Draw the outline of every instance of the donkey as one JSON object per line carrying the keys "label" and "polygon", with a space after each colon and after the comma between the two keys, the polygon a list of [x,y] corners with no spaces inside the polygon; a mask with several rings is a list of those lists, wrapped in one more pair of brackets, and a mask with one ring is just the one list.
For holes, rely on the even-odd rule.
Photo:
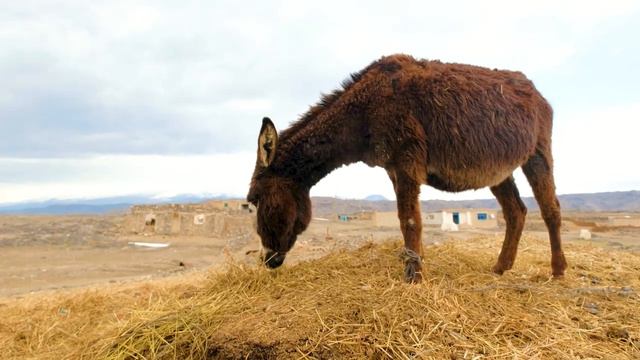
{"label": "donkey", "polygon": [[514,169],[521,167],[535,195],[550,237],[552,274],[555,278],[563,276],[567,263],[561,247],[560,227],[561,223],[560,207],[555,192],[551,146],[552,112],[550,105],[522,73],[467,65],[415,59],[409,55],[398,54],[380,58],[342,82],[342,88],[324,96],[297,121],[279,134],[270,118],[263,119],[258,139],[257,159],[247,199],[257,207],[257,230],[265,250],[263,260],[270,269],[280,266],[300,233],[306,229],[311,219],[310,188],[329,173],[340,166],[361,161],[372,167],[379,166],[386,170],[396,192],[398,215],[404,242],[405,281],[419,283],[422,279],[422,226],[419,197],[421,183],[445,191],[454,192],[489,187],[502,208],[506,224],[506,232],[501,251],[492,271],[500,275],[513,266],[524,225],[526,210],[512,176]]}

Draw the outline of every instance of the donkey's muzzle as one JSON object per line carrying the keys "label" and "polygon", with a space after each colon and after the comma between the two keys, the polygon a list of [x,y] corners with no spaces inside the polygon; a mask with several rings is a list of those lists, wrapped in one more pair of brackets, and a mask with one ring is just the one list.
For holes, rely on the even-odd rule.
{"label": "donkey's muzzle", "polygon": [[286,253],[275,252],[270,250],[266,250],[263,260],[267,267],[273,269],[278,267],[282,265],[285,259],[286,255]]}

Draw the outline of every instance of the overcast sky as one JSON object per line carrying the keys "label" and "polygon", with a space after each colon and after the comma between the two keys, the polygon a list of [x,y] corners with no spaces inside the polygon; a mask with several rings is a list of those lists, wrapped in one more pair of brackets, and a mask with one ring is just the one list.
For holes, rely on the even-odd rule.
{"label": "overcast sky", "polygon": [[[281,130],[317,101],[321,93],[335,89],[342,79],[383,55],[402,52],[416,57],[524,71],[555,109],[553,145],[556,159],[556,180],[559,194],[640,189],[640,168],[637,157],[640,152],[640,3],[636,1],[537,1],[525,5],[515,1],[402,2],[374,1],[361,2],[239,1],[20,1],[2,1],[0,12],[0,203],[53,198],[85,198],[142,193],[164,195],[187,193],[245,195],[253,167],[257,134],[263,116],[270,116]],[[394,199],[393,190],[383,170],[358,164],[337,170],[318,184],[311,194],[357,198],[376,193]],[[459,199],[491,197],[487,190],[451,195],[423,187],[422,198]],[[532,193],[519,173],[516,177],[523,196]]]}

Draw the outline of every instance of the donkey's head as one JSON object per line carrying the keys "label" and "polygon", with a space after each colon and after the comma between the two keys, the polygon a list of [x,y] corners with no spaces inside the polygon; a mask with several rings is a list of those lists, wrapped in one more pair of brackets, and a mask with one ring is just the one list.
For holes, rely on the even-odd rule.
{"label": "donkey's head", "polygon": [[257,207],[257,232],[261,238],[264,249],[264,261],[269,268],[276,268],[282,264],[288,251],[292,248],[298,235],[305,230],[311,219],[311,206],[308,188],[287,177],[279,176],[271,166],[276,156],[278,141],[278,134],[274,125],[269,118],[264,117],[258,140],[257,160],[247,199]]}

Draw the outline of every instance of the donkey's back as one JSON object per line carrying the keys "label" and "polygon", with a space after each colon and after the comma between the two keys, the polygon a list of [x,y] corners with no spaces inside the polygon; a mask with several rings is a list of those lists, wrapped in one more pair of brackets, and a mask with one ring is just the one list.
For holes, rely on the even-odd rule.
{"label": "donkey's back", "polygon": [[[395,153],[405,146],[407,128],[411,132],[410,136],[423,141],[425,159],[430,185],[442,190],[459,191],[495,185],[511,174],[513,170],[527,161],[539,145],[549,141],[551,130],[552,109],[532,84],[521,72],[494,70],[476,66],[457,64],[447,64],[436,61],[416,60],[403,54],[379,59],[378,76],[385,79],[376,84],[385,84],[390,88],[386,97],[375,106],[380,108],[373,112],[371,128],[378,148],[383,147],[386,155]],[[379,162],[394,160],[388,157]],[[419,129],[415,127],[416,123],[422,125]]]}

